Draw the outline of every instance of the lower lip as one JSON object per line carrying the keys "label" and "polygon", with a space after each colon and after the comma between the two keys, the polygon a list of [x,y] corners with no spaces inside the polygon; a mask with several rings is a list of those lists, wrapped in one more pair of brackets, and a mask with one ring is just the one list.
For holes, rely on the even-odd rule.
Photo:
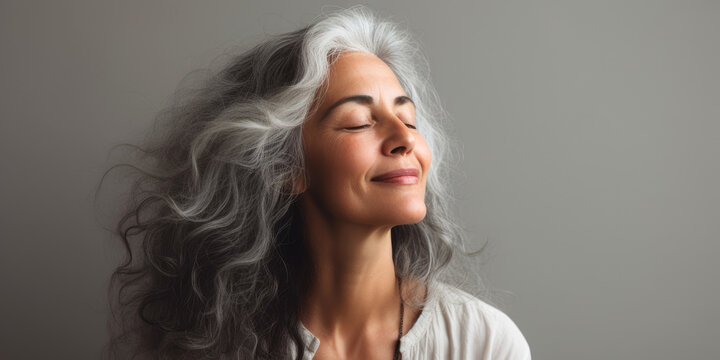
{"label": "lower lip", "polygon": [[400,184],[417,184],[418,182],[418,177],[414,176],[396,176],[398,177],[394,177],[382,180],[376,180],[375,182],[387,183]]}

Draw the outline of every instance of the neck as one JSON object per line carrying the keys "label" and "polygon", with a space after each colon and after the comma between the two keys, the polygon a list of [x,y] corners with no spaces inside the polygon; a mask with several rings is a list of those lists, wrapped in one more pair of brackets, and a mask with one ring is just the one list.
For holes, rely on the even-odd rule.
{"label": "neck", "polygon": [[308,250],[314,266],[315,275],[302,307],[301,318],[305,326],[318,335],[343,338],[362,336],[375,331],[385,331],[389,329],[397,329],[400,308],[400,295],[392,256],[391,227],[369,227],[330,221],[319,213],[311,210],[304,211],[305,237]]}

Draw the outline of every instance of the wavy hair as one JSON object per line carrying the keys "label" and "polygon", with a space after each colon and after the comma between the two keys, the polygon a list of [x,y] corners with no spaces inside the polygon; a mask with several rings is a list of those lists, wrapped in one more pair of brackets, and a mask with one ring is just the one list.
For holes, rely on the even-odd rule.
{"label": "wavy hair", "polygon": [[[450,175],[449,159],[452,152],[444,128],[446,115],[428,79],[429,67],[408,32],[391,22],[379,18],[362,6],[334,12],[299,30],[275,36],[233,58],[222,70],[213,73],[200,88],[178,97],[176,102],[158,115],[154,135],[135,151],[135,160],[118,165],[135,169],[135,181],[116,229],[127,256],[112,274],[110,290],[113,315],[120,325],[113,332],[107,351],[108,357],[149,357],[163,359],[269,359],[290,358],[292,344],[297,350],[296,359],[301,359],[305,348],[298,326],[301,300],[314,274],[302,238],[302,224],[291,185],[303,177],[302,124],[312,111],[315,97],[323,95],[323,84],[334,56],[347,51],[362,51],[379,57],[393,70],[405,91],[416,101],[416,127],[425,138],[433,155],[433,165],[427,177],[425,218],[419,223],[396,226],[391,231],[394,264],[398,276],[431,287],[439,281],[459,283],[462,272],[452,270],[453,255],[464,252],[463,231],[450,211],[451,195],[445,181]],[[415,299],[417,304],[432,300]],[[125,347],[130,352],[120,356]]]}

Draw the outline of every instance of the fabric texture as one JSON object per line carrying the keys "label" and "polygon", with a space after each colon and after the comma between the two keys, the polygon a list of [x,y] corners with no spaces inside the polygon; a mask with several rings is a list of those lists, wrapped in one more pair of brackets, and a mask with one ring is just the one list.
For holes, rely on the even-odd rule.
{"label": "fabric texture", "polygon": [[[500,310],[461,290],[446,284],[440,284],[435,288],[429,288],[436,293],[428,297],[428,302],[413,326],[402,338],[400,350],[403,360],[437,359],[460,360],[472,359],[493,360],[531,360],[531,355],[528,343],[514,322]],[[319,346],[319,340],[300,322],[300,330],[304,337],[306,345],[304,360],[309,360],[313,358]]]}

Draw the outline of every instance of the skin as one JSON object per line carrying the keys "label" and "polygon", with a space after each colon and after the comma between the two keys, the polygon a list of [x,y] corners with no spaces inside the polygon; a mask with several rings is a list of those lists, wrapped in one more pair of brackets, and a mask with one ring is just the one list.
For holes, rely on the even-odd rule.
{"label": "skin", "polygon": [[[430,149],[422,136],[415,128],[415,108],[390,68],[376,56],[360,52],[348,52],[340,55],[332,65],[325,83],[325,96],[316,99],[317,110],[306,121],[303,127],[303,136],[306,165],[305,181],[297,185],[308,247],[316,270],[316,277],[301,307],[301,322],[321,341],[315,359],[391,359],[397,338],[400,313],[400,300],[392,256],[391,227],[420,222],[427,212],[424,201],[427,174],[431,161]],[[401,168],[418,169],[417,183],[403,184],[377,182],[371,179],[381,174]],[[411,328],[420,313],[419,309],[405,306],[403,335]],[[373,102],[348,101],[327,111],[341,99],[357,95],[370,96]]]}

